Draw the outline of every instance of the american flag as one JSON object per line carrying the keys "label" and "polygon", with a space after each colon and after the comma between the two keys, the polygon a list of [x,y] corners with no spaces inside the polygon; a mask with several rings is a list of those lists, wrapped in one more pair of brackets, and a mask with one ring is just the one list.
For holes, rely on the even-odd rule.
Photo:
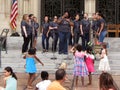
{"label": "american flag", "polygon": [[16,30],[17,24],[16,25],[16,20],[18,13],[18,1],[16,0],[12,0],[11,11],[10,19],[10,23],[12,30]]}

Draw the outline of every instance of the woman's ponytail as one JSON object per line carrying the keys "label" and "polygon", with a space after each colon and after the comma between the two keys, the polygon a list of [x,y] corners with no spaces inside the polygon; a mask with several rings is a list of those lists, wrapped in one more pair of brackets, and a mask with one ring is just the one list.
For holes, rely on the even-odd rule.
{"label": "woman's ponytail", "polygon": [[12,77],[16,79],[17,81],[17,76],[16,75],[13,71],[11,67],[7,67],[3,70],[7,70],[6,71],[11,73]]}
{"label": "woman's ponytail", "polygon": [[12,73],[12,77],[16,79],[17,81],[17,77],[15,73],[13,71]]}

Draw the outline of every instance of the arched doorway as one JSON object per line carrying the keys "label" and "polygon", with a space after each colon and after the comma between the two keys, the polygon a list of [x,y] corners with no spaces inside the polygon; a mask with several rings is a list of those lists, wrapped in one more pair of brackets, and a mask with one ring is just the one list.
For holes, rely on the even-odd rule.
{"label": "arched doorway", "polygon": [[104,14],[102,15],[104,15],[107,22],[108,23],[116,24],[120,24],[120,0],[96,0],[96,11],[102,11],[100,12]]}
{"label": "arched doorway", "polygon": [[69,11],[72,18],[76,13],[80,13],[78,14],[82,15],[84,11],[84,0],[41,0],[41,21],[45,15],[47,15],[51,18],[56,15],[59,16],[61,16],[62,15],[64,11]]}

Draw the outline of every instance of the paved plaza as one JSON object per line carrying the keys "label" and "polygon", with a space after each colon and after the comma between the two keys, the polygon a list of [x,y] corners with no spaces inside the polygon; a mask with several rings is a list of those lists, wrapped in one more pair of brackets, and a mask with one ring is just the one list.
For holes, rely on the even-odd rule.
{"label": "paved plaza", "polygon": [[[37,82],[38,83],[40,80],[40,75],[38,74],[36,75],[37,77],[34,81],[33,83],[34,89],[26,89],[27,80],[28,76],[28,74],[24,73],[17,73],[18,81],[18,90],[35,90],[35,86]],[[99,75],[93,75],[93,84],[89,86],[83,87],[81,85],[81,81],[79,77],[79,86],[77,90],[99,90]],[[71,89],[72,87],[73,76],[68,74],[68,80],[65,81],[65,83],[63,83],[63,86],[68,90],[74,90],[74,86],[73,89]],[[120,85],[120,76],[114,75],[113,76],[113,77],[115,81],[117,84],[118,85]],[[3,84],[3,76],[0,76],[0,86],[4,85]],[[54,79],[54,74],[50,74],[49,78],[52,82]],[[89,83],[88,82],[88,78],[86,76],[85,78],[85,84]],[[120,89],[120,86],[119,87]]]}

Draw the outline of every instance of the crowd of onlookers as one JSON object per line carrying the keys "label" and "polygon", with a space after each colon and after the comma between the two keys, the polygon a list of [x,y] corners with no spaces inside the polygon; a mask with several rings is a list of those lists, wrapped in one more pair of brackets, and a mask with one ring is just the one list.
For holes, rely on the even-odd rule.
{"label": "crowd of onlookers", "polygon": [[[65,76],[67,76],[65,69],[58,69],[55,73],[55,80],[53,81],[52,82],[49,78],[49,73],[46,71],[42,71],[41,74],[41,81],[38,83],[37,83],[35,87],[36,87],[35,90],[68,90],[62,86],[63,82],[65,82],[66,78],[69,78]],[[2,87],[0,87],[0,90],[17,90],[17,77],[13,71],[11,67],[6,67],[4,70],[4,79],[3,83],[4,81],[4,86]],[[112,75],[106,72],[105,72],[101,74],[99,78],[99,89],[97,90],[119,90],[118,86],[117,85],[113,79],[113,77],[111,76]],[[33,90],[33,87],[32,86],[30,87],[27,86],[27,89],[31,89]],[[76,86],[74,90],[79,90],[78,89],[76,89],[76,88]],[[69,89],[72,90],[74,89]]]}

